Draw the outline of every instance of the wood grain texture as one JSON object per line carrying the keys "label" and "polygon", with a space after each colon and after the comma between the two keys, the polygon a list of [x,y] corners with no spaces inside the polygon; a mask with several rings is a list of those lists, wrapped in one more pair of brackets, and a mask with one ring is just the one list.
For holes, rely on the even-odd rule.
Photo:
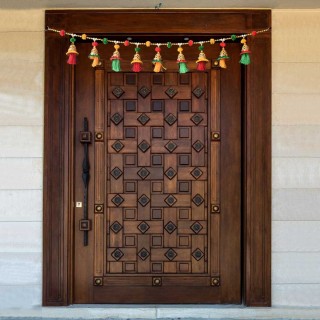
{"label": "wood grain texture", "polygon": [[265,62],[261,65],[258,61],[254,61],[247,70],[245,77],[246,94],[245,99],[245,105],[246,107],[244,116],[246,125],[244,139],[245,146],[244,179],[244,206],[245,210],[244,221],[245,279],[244,278],[246,304],[252,306],[271,306],[271,94],[271,63],[270,59],[271,53],[271,38],[269,33],[249,43],[257,56],[259,56]]}

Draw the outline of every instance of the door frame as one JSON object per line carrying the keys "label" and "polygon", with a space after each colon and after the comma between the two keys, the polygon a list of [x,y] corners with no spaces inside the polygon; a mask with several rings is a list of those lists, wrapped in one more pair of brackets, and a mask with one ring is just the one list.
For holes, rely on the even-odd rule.
{"label": "door frame", "polygon": [[[45,32],[45,91],[44,142],[43,213],[43,306],[60,306],[72,304],[73,290],[73,212],[74,208],[72,171],[74,155],[74,73],[77,69],[66,64],[65,53],[69,40],[61,38],[57,33]],[[259,35],[253,40],[247,39],[254,56],[252,64],[242,70],[243,82],[243,135],[242,216],[242,254],[243,258],[242,269],[243,304],[247,306],[271,306],[271,300],[271,35],[270,31]],[[45,13],[46,26],[63,29],[72,32],[95,34],[105,34],[106,25],[113,35],[145,35],[145,29],[150,34],[164,33],[169,36],[191,34],[195,37],[213,34],[219,37],[235,33],[240,34],[249,33],[253,30],[265,29],[271,27],[271,10],[50,10]],[[138,24],[133,22],[142,14],[144,18]]]}

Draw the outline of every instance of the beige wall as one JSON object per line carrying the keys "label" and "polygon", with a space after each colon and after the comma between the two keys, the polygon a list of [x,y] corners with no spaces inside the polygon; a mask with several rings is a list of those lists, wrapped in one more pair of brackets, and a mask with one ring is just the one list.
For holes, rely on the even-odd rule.
{"label": "beige wall", "polygon": [[[274,10],[273,15],[273,227],[273,305],[320,306],[320,216],[319,212],[320,196],[320,49],[318,38],[320,27],[320,10],[307,11],[289,10]],[[41,235],[42,219],[42,169],[43,135],[44,10],[1,10],[0,15],[0,186],[0,308],[11,307],[31,307],[41,304],[42,239]]]}

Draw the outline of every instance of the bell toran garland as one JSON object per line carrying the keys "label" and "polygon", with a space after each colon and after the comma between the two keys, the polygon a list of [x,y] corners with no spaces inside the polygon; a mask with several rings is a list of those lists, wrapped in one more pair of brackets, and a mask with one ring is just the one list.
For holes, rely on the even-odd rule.
{"label": "bell toran garland", "polygon": [[241,41],[242,46],[240,54],[240,63],[244,65],[249,65],[251,52],[246,42],[246,38],[250,36],[256,36],[257,34],[266,32],[270,30],[270,28],[252,32],[247,34],[237,35],[234,34],[229,37],[217,39],[212,38],[206,41],[199,41],[195,42],[192,40],[180,43],[173,43],[169,42],[165,43],[151,43],[149,40],[144,43],[138,42],[131,42],[128,40],[122,41],[114,40],[110,40],[106,38],[96,38],[90,37],[85,34],[81,35],[67,32],[64,30],[57,30],[49,27],[45,30],[59,33],[61,37],[70,36],[70,41],[71,43],[66,54],[68,57],[67,64],[76,65],[77,56],[78,54],[75,43],[77,38],[84,40],[93,40],[92,45],[93,48],[88,56],[89,59],[93,60],[92,67],[100,66],[100,56],[97,47],[100,42],[105,45],[113,42],[115,51],[113,53],[110,59],[112,62],[112,69],[115,73],[121,71],[120,43],[125,46],[134,45],[135,47],[135,51],[133,59],[131,62],[133,72],[138,72],[142,71],[142,61],[140,55],[141,50],[140,46],[144,46],[148,47],[155,46],[155,56],[152,62],[154,65],[154,72],[161,72],[167,69],[163,65],[161,54],[161,46],[165,46],[170,49],[173,46],[177,46],[178,55],[177,60],[179,73],[187,73],[189,70],[187,66],[187,62],[184,55],[182,46],[192,46],[198,44],[200,53],[196,62],[198,71],[205,71],[208,60],[204,52],[204,44],[208,43],[212,45],[216,43],[220,43],[221,50],[217,60],[221,68],[227,68],[226,60],[230,59],[226,50],[226,41],[230,40],[234,41],[239,38],[242,38]]}

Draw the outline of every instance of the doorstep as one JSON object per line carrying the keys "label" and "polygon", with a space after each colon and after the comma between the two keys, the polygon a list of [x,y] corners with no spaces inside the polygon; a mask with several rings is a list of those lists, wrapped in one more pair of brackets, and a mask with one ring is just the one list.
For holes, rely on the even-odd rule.
{"label": "doorstep", "polygon": [[67,307],[41,307],[30,309],[14,309],[0,310],[0,320],[14,320],[18,319],[31,320],[40,319],[53,320],[70,319],[77,320],[84,319],[89,320],[100,319],[109,320],[113,319],[118,320],[122,319],[131,320],[150,320],[154,319],[161,320],[173,320],[177,319],[182,320],[215,319],[227,320],[236,319],[269,319],[280,320],[293,319],[320,320],[320,308],[279,307],[265,308],[251,308],[235,306],[183,305],[185,306],[177,305],[134,305],[75,305]]}

